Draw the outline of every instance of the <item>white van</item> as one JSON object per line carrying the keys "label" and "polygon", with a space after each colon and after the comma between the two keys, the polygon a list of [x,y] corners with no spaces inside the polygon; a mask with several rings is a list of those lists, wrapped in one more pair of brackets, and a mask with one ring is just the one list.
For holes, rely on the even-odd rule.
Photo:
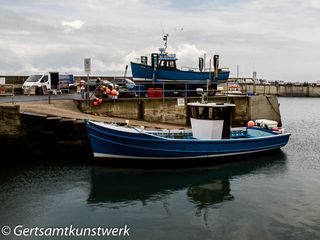
{"label": "white van", "polygon": [[31,91],[34,91],[34,94],[43,94],[43,89],[47,89],[48,91],[57,90],[65,90],[70,91],[70,90],[74,85],[74,78],[73,74],[61,74],[57,72],[48,72],[50,73],[40,74],[34,74],[29,76],[22,86],[23,92],[25,94],[30,94]]}

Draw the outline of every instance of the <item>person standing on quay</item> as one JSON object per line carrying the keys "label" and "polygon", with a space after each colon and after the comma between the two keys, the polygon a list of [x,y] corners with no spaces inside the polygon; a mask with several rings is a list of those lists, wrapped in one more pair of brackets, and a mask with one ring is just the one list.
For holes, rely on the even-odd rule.
{"label": "person standing on quay", "polygon": [[84,99],[85,97],[86,83],[82,78],[80,81],[80,86],[81,98]]}

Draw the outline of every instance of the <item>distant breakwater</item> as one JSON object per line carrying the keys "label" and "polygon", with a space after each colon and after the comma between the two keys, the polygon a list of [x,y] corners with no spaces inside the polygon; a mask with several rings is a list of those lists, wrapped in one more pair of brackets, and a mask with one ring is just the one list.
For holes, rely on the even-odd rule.
{"label": "distant breakwater", "polygon": [[308,86],[300,85],[301,86],[295,85],[263,85],[245,84],[241,84],[241,90],[244,92],[250,92],[261,95],[274,95],[284,97],[320,97],[320,86],[312,85],[306,85]]}

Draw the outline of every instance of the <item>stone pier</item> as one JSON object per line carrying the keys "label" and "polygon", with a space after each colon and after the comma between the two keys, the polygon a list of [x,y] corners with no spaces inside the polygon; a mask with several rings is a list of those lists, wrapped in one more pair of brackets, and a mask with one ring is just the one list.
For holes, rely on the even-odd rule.
{"label": "stone pier", "polygon": [[[116,117],[128,119],[140,120],[157,123],[166,123],[186,126],[189,122],[188,108],[186,103],[200,101],[200,97],[194,97],[184,98],[185,105],[178,105],[178,98],[173,98],[139,99],[119,99],[115,100],[109,99],[105,99],[103,103],[96,107],[92,105],[92,101],[80,100],[74,100],[80,110],[86,113],[90,113],[101,116]],[[234,127],[246,125],[247,121],[264,118],[278,121],[281,125],[281,118],[277,96],[272,95],[260,96],[234,96],[230,97],[222,96],[210,97],[208,102],[225,102],[234,103],[236,107],[233,113],[232,124]]]}

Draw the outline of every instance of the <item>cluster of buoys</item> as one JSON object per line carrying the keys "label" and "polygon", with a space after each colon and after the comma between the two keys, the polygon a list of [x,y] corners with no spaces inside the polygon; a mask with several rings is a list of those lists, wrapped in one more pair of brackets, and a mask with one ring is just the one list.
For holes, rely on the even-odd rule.
{"label": "cluster of buoys", "polygon": [[93,102],[93,106],[95,106],[95,107],[102,103],[103,101],[104,100],[100,98],[99,100],[99,98],[95,98],[95,100]]}
{"label": "cluster of buoys", "polygon": [[103,101],[103,96],[102,95],[110,95],[111,95],[113,99],[116,99],[119,94],[119,92],[115,89],[111,90],[111,89],[105,86],[101,86],[99,90],[102,94],[96,94],[96,98],[94,99],[92,104],[93,104],[94,108],[95,107],[102,103]]}
{"label": "cluster of buoys", "polygon": [[103,95],[110,95],[110,94],[114,97],[119,95],[119,92],[115,89],[112,90],[106,86],[102,85],[104,86],[100,86],[100,88],[98,90],[101,94],[99,94],[95,94],[98,96],[102,94]]}
{"label": "cluster of buoys", "polygon": [[100,86],[97,90],[96,88],[96,94],[95,94],[97,98],[103,98],[107,95],[111,95],[114,99],[118,97],[119,96],[119,92],[115,89],[110,88],[104,85]]}

